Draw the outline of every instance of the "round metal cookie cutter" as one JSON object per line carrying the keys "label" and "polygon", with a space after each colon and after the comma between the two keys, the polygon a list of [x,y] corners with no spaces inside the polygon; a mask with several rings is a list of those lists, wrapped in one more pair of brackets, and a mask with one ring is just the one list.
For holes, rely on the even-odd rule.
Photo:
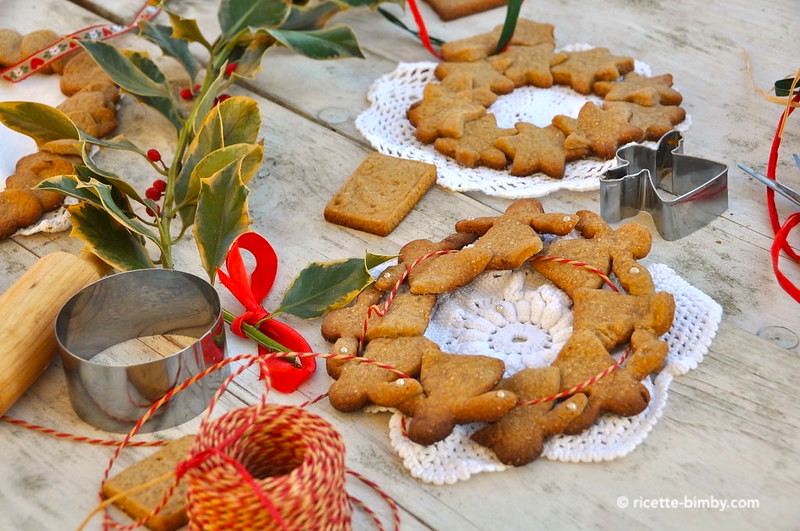
{"label": "round metal cookie cutter", "polygon": [[[214,287],[201,278],[179,271],[164,269],[144,269],[114,274],[95,282],[74,295],[60,310],[55,325],[59,351],[67,378],[70,400],[78,416],[88,423],[105,431],[128,432],[150,407],[167,392],[225,357],[225,334],[219,297]],[[202,412],[229,371],[227,366],[189,386],[160,407],[141,428],[141,432],[161,430],[186,422]],[[193,339],[193,343],[162,358],[142,360],[135,357],[100,363],[92,360],[100,353],[127,340],[161,335],[184,336]]]}

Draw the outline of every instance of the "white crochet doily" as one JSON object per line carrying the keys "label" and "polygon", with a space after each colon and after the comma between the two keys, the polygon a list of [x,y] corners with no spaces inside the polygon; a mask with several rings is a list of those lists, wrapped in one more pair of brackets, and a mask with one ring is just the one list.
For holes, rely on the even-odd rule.
{"label": "white crochet doily", "polygon": [[[515,177],[506,172],[482,167],[468,168],[435,150],[432,144],[426,145],[417,140],[414,134],[415,129],[406,118],[406,112],[410,105],[422,98],[425,85],[437,81],[434,71],[438,63],[432,62],[400,63],[395,70],[375,81],[367,95],[371,106],[357,117],[355,126],[377,151],[384,154],[436,164],[438,173],[437,184],[452,191],[479,191],[494,196],[508,198],[532,198],[541,197],[559,190],[586,191],[599,189],[599,177],[616,163],[615,159],[604,161],[594,158],[567,163],[564,179],[554,179],[540,173],[525,177]],[[556,85],[550,88],[522,87],[502,96],[486,110],[496,116],[498,127],[513,128],[516,122],[527,122],[541,127],[549,124],[554,116],[562,114],[576,118],[581,107],[589,100],[602,105],[602,99],[595,95],[584,96],[565,86]],[[635,72],[647,76],[652,76],[649,65],[635,60]],[[565,52],[591,49],[592,45],[576,44],[564,47]],[[686,119],[674,128],[683,132],[691,126],[691,117],[687,114]],[[655,147],[655,142],[643,142],[648,146]]]}
{"label": "white crochet doily", "polygon": [[[511,373],[524,367],[542,367],[550,364],[572,331],[571,301],[565,294],[550,284],[535,285],[536,274],[519,271],[488,271],[464,288],[440,297],[426,335],[447,352],[484,354],[502,359]],[[652,396],[649,405],[642,413],[628,418],[606,414],[589,429],[577,436],[558,435],[545,444],[542,457],[552,460],[575,462],[607,461],[626,455],[645,439],[662,414],[673,377],[684,374],[697,366],[707,352],[721,320],[722,308],[713,299],[684,280],[665,264],[648,265],[657,290],[672,293],[677,307],[672,327],[662,338],[670,345],[665,366],[658,374],[643,381]],[[472,441],[469,436],[484,425],[480,423],[458,426],[447,438],[430,446],[417,445],[403,434],[403,414],[394,412],[389,423],[389,436],[392,445],[413,477],[435,484],[451,484],[481,472],[500,471],[508,468],[497,460],[492,451]],[[532,343],[538,351],[529,351]]]}

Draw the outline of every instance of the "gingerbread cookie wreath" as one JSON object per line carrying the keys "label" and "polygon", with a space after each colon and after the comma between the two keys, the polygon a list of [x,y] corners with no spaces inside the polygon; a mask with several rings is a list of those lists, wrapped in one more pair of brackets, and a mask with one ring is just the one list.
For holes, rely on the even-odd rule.
{"label": "gingerbread cookie wreath", "polygon": [[[479,422],[488,424],[472,434],[472,440],[494,451],[501,463],[517,466],[536,460],[546,441],[557,434],[577,434],[593,425],[605,412],[631,417],[646,409],[651,395],[641,380],[662,368],[669,346],[659,337],[671,327],[676,306],[672,294],[656,290],[649,271],[638,262],[650,252],[651,236],[647,228],[632,222],[614,230],[596,214],[585,210],[575,214],[545,213],[539,201],[530,199],[514,201],[501,216],[458,221],[455,234],[441,241],[414,240],[401,248],[397,264],[384,271],[373,285],[363,291],[352,306],[330,312],[322,321],[321,334],[333,344],[332,354],[362,356],[373,361],[329,359],[328,372],[335,379],[329,390],[330,403],[340,411],[357,411],[370,404],[395,408],[411,418],[405,430],[410,441],[429,446],[445,439],[457,425]],[[517,270],[530,267],[572,299],[573,329],[550,366],[524,368],[509,375],[503,359],[474,353],[447,353],[425,336],[438,296],[454,292],[487,271]],[[581,237],[560,239],[545,247],[540,234],[563,236],[575,231]],[[627,343],[630,347],[623,365],[612,356],[612,351]],[[613,275],[621,289],[612,284],[607,275]],[[614,289],[602,289],[605,282]]]}
{"label": "gingerbread cookie wreath", "polygon": [[[34,189],[45,178],[74,173],[75,166],[83,164],[78,143],[70,138],[51,141],[39,146],[37,152],[21,157],[16,164],[14,173],[6,177],[4,190],[0,191],[0,239],[7,238],[17,231],[35,223],[46,213],[57,210],[66,198],[58,192]],[[70,118],[75,125],[93,137],[102,138],[117,128],[117,103],[120,97],[120,90],[86,51],[69,55],[55,62],[42,73],[61,73],[60,85],[61,91],[67,97],[57,108]],[[59,36],[50,30],[39,30],[23,36],[11,29],[2,29],[0,33],[0,68],[13,65],[17,61],[57,40]]]}
{"label": "gingerbread cookie wreath", "polygon": [[[435,68],[435,75],[441,82],[426,85],[422,99],[412,104],[406,113],[418,140],[426,144],[433,143],[436,150],[468,167],[484,166],[502,170],[510,163],[509,173],[514,176],[527,176],[539,172],[556,179],[563,178],[566,163],[592,156],[605,160],[613,158],[618,147],[631,142],[657,140],[685,118],[685,111],[679,107],[683,97],[672,87],[672,76],[667,74],[647,78],[634,72],[634,58],[613,55],[607,48],[556,52],[552,25],[520,19],[510,46],[499,54],[491,55],[501,27],[492,32],[444,44],[441,49],[444,61]],[[586,102],[576,118],[563,115],[556,115],[550,124],[543,127],[518,121],[513,129],[499,128],[487,109],[499,96],[524,86],[548,88],[555,84],[566,85],[582,95],[592,94],[606,98],[601,107],[591,101]]]}

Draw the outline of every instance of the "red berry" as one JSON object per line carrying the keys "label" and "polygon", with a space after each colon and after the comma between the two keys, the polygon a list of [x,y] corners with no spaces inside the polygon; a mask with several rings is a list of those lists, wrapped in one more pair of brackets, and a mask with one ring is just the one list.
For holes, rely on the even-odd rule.
{"label": "red berry", "polygon": [[228,77],[232,75],[232,74],[236,72],[238,65],[238,64],[234,62],[235,63],[230,63],[226,66],[225,71],[225,75]]}
{"label": "red berry", "polygon": [[155,214],[148,206],[145,211],[147,215],[151,217],[155,217]]}
{"label": "red berry", "polygon": [[163,193],[165,190],[167,185],[166,181],[165,181],[161,179],[158,179],[153,181],[152,187],[159,191]]}
{"label": "red berry", "polygon": [[215,104],[221,103],[232,97],[228,94],[222,93],[224,94],[220,94],[216,99],[215,97]]}
{"label": "red berry", "polygon": [[152,201],[157,201],[161,199],[162,193],[161,191],[154,187],[149,187],[145,192],[145,196],[149,199],[154,200]]}
{"label": "red berry", "polygon": [[194,93],[198,93],[200,91],[201,87],[201,85],[199,84],[197,84],[193,86],[192,90]]}
{"label": "red berry", "polygon": [[191,100],[195,97],[193,93],[190,89],[186,88],[180,91],[180,96],[185,100]]}
{"label": "red berry", "polygon": [[149,160],[153,162],[158,162],[162,160],[160,152],[156,149],[149,149],[146,154]]}

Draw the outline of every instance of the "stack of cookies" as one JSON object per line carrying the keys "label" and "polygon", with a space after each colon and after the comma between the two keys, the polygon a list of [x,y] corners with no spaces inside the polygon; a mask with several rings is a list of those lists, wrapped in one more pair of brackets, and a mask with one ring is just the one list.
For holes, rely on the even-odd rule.
{"label": "stack of cookies", "polygon": [[[513,202],[501,216],[463,220],[456,224],[456,233],[441,241],[414,240],[401,248],[398,265],[388,268],[373,285],[363,291],[352,306],[330,312],[322,321],[321,334],[333,344],[327,372],[335,379],[328,394],[332,405],[340,411],[356,411],[370,404],[395,408],[412,418],[406,431],[410,440],[426,446],[445,439],[457,424],[480,422],[488,423],[471,437],[475,441],[494,450],[500,462],[520,466],[538,458],[547,439],[559,433],[575,434],[584,431],[606,412],[630,417],[645,410],[650,394],[640,380],[662,368],[668,348],[660,338],[671,326],[675,307],[672,294],[656,291],[648,270],[637,262],[650,251],[651,237],[647,228],[633,222],[614,230],[596,214],[585,210],[575,214],[545,213],[537,200],[529,199]],[[438,296],[468,284],[484,271],[531,267],[569,295],[573,301],[574,331],[550,367],[522,369],[504,380],[505,362],[491,356],[445,353],[424,335]],[[561,401],[529,402],[571,389],[614,366],[611,350],[629,342],[633,351],[624,366]],[[538,255],[582,262],[616,278],[624,292],[602,289],[603,277],[572,265],[534,259]],[[583,237],[557,240],[544,250],[540,233],[565,235],[574,231]],[[401,286],[396,297],[389,296],[408,269],[408,287]],[[356,355],[383,365],[344,358]],[[376,311],[369,311],[383,300],[390,300]]]}
{"label": "stack of cookies", "polygon": [[[5,190],[0,191],[0,239],[11,236],[17,230],[37,222],[44,213],[58,209],[63,202],[65,196],[56,192],[34,189],[40,182],[50,177],[73,174],[75,165],[82,164],[78,142],[73,139],[60,139],[39,146],[39,152],[19,158],[14,173],[5,179]],[[119,89],[87,52],[67,55],[47,67],[61,74],[60,85],[62,93],[69,97],[57,107],[79,128],[89,135],[98,138],[108,135],[117,127],[117,105],[120,95]],[[0,65],[8,65],[55,41],[58,37],[53,31],[43,30],[15,39],[16,32],[12,30],[0,30]]]}
{"label": "stack of cookies", "polygon": [[[685,119],[685,112],[680,106],[682,95],[672,88],[672,75],[647,77],[634,73],[634,59],[614,55],[606,48],[556,53],[552,25],[520,19],[510,45],[501,53],[493,55],[502,29],[500,25],[491,32],[444,44],[441,49],[444,61],[437,66],[435,73],[440,82],[426,85],[422,100],[413,103],[407,112],[408,119],[415,128],[416,138],[468,167],[484,166],[499,170],[509,167],[510,175],[525,176],[540,172],[553,178],[563,178],[566,163],[588,157],[611,159],[622,144],[657,139]],[[587,101],[576,118],[558,114],[546,128],[519,121],[513,128],[498,128],[495,117],[486,110],[500,96],[525,85],[548,89],[555,84],[566,85],[582,95],[594,94],[605,98],[602,107]]]}

